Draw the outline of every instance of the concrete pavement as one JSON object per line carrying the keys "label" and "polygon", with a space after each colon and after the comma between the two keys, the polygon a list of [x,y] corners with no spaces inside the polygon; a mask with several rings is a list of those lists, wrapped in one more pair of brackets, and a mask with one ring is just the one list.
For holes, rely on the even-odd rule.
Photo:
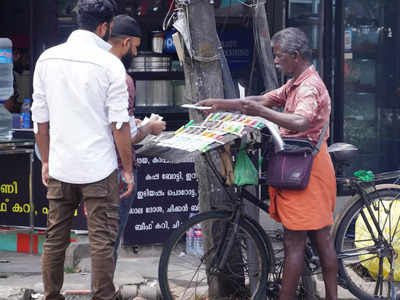
{"label": "concrete pavement", "polygon": [[[158,270],[158,263],[162,247],[161,245],[139,246],[135,254],[131,248],[121,248],[116,270],[114,284],[121,291],[121,295],[126,299],[160,299],[158,288],[157,278]],[[41,256],[15,252],[0,251],[0,300],[20,300],[41,299],[43,292],[43,286],[41,276]],[[79,242],[71,244],[66,254],[65,277],[63,289],[67,299],[90,299],[88,292],[90,284],[90,263],[87,240],[84,236],[79,238]],[[260,223],[267,231],[279,229],[280,225],[273,221],[266,215],[262,212],[260,215]],[[315,277],[319,297],[324,297],[324,287],[323,282],[319,277]],[[357,299],[345,290],[339,287],[339,295],[340,299]],[[338,209],[340,210],[343,204],[338,201]]]}
{"label": "concrete pavement", "polygon": [[[161,246],[149,246],[147,247],[142,247],[135,255],[131,249],[121,249],[115,275],[114,284],[120,290],[125,299],[160,299],[159,295],[157,279],[158,258],[161,250]],[[16,252],[0,251],[0,300],[20,300],[41,299],[43,294],[43,287],[41,275],[41,256]],[[67,299],[90,299],[89,293],[90,279],[90,259],[87,257],[82,257],[76,267],[67,264],[68,260],[72,261],[72,259],[67,257],[66,261],[64,283],[63,290]]]}

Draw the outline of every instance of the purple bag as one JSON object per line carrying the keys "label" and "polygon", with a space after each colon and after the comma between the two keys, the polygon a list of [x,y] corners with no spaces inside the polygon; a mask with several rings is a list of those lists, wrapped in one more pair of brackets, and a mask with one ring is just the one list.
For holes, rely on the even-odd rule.
{"label": "purple bag", "polygon": [[318,142],[316,146],[310,141],[306,139],[287,138],[283,139],[284,143],[284,149],[279,152],[273,152],[268,159],[267,180],[267,184],[278,189],[296,189],[300,190],[305,189],[308,185],[314,156],[318,153],[327,129],[329,122],[327,122],[322,129]]}
{"label": "purple bag", "polygon": [[282,189],[305,189],[307,186],[309,181],[312,165],[314,155],[313,154],[316,148],[309,140],[284,140],[285,143],[284,150],[273,154],[268,158],[267,181],[268,185]]}

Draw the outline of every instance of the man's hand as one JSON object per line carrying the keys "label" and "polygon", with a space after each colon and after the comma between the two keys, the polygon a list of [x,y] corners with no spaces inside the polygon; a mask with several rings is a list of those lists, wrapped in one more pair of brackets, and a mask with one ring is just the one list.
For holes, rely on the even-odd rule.
{"label": "man's hand", "polygon": [[125,192],[124,193],[120,195],[120,199],[124,198],[128,196],[132,193],[134,185],[134,181],[133,174],[124,170],[122,173],[122,177],[121,180],[127,184],[127,188]]}
{"label": "man's hand", "polygon": [[48,186],[49,176],[49,172],[48,163],[42,163],[42,182],[46,187]]}
{"label": "man's hand", "polygon": [[49,174],[48,160],[49,156],[49,143],[50,139],[49,134],[49,122],[44,122],[46,123],[35,123],[34,126],[35,133],[35,137],[39,152],[42,164],[42,182],[46,187],[48,186]]}
{"label": "man's hand", "polygon": [[122,198],[127,196],[132,193],[134,182],[133,184],[132,165],[132,147],[130,139],[130,128],[129,123],[123,123],[121,128],[117,129],[115,121],[112,124],[112,130],[116,146],[121,159],[123,171],[121,180],[124,180],[127,185],[127,190],[119,197]]}
{"label": "man's hand", "polygon": [[250,100],[242,100],[241,103],[241,109],[240,107],[241,112],[247,115],[258,116],[260,116],[260,114],[264,109],[264,107],[261,103]]}
{"label": "man's hand", "polygon": [[158,135],[166,129],[166,123],[163,121],[154,120],[150,121],[150,134],[154,135]]}
{"label": "man's hand", "polygon": [[208,110],[202,110],[201,112],[206,115],[216,112],[218,109],[218,100],[209,98],[211,99],[207,99],[199,101],[199,102],[195,104],[201,106],[207,106],[212,108]]}

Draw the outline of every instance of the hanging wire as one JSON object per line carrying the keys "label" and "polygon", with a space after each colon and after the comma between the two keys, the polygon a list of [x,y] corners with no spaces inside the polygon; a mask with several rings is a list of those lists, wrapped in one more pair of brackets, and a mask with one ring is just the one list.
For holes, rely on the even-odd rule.
{"label": "hanging wire", "polygon": [[172,8],[174,4],[174,1],[171,1],[171,3],[167,13],[163,21],[163,25],[162,26],[164,32],[167,28],[168,28],[172,18],[174,15],[174,13],[171,14]]}

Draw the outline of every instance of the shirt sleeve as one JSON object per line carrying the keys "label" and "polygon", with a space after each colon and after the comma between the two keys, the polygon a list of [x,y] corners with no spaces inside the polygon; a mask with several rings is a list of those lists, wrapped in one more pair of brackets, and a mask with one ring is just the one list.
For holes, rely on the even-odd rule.
{"label": "shirt sleeve", "polygon": [[317,88],[309,84],[300,86],[298,91],[296,94],[295,104],[296,103],[295,109],[293,113],[307,118],[310,122],[314,120],[318,113],[318,102],[319,94]]}
{"label": "shirt sleeve", "polygon": [[108,112],[108,119],[110,123],[115,122],[119,123],[124,122],[129,122],[128,107],[128,93],[126,81],[126,72],[121,62],[120,61],[118,65],[117,61],[109,70],[109,76],[110,82],[107,93],[107,98],[105,102],[106,107]]}
{"label": "shirt sleeve", "polygon": [[44,123],[49,122],[49,110],[46,96],[44,80],[43,82],[41,74],[43,68],[43,64],[39,61],[36,65],[33,78],[33,101],[31,109],[32,113],[32,121],[36,123]]}
{"label": "shirt sleeve", "polygon": [[268,98],[268,100],[270,100],[273,106],[277,106],[280,107],[285,105],[287,96],[286,95],[286,89],[287,83],[279,88],[275,89],[264,94],[264,97]]}

